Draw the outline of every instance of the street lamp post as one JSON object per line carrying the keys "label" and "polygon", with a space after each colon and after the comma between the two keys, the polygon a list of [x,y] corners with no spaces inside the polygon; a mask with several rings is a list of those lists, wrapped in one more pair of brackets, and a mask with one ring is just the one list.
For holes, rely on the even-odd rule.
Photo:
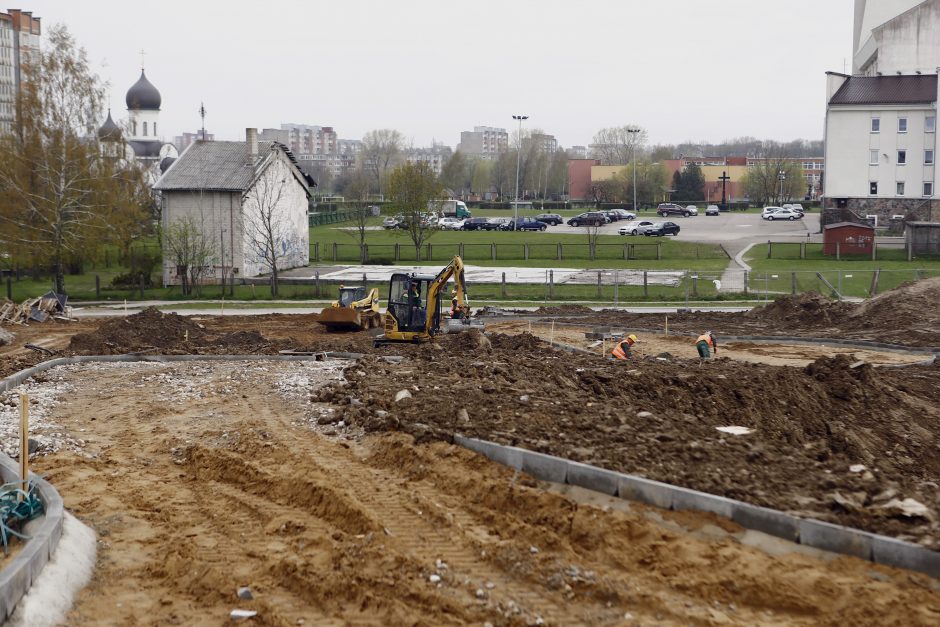
{"label": "street lamp post", "polygon": [[782,201],[784,194],[783,187],[784,189],[784,182],[786,178],[786,173],[781,169],[778,173],[778,178],[780,182],[780,189],[779,200]]}
{"label": "street lamp post", "polygon": [[519,183],[522,143],[522,137],[521,133],[522,121],[528,119],[528,115],[512,115],[512,119],[519,121],[519,129],[517,153],[517,166],[515,190],[514,216],[513,225],[513,231],[517,230],[518,226],[518,214],[519,192]]}
{"label": "street lamp post", "polygon": [[641,129],[633,127],[626,130],[633,135],[633,139],[632,143],[633,147],[633,153],[632,157],[633,165],[633,210],[635,215],[637,212],[637,200],[636,177],[636,153],[637,133],[639,133]]}

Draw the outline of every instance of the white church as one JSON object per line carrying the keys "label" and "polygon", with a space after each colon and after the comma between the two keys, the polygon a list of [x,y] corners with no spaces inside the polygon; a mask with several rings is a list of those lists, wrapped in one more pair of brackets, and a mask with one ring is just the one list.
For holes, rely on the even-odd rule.
{"label": "white church", "polygon": [[137,162],[143,166],[148,175],[148,183],[152,185],[178,156],[178,151],[174,145],[163,141],[160,137],[159,116],[162,99],[159,91],[147,78],[143,68],[139,80],[127,91],[125,99],[128,117],[126,129],[122,129],[113,119],[109,108],[107,119],[98,131],[99,140],[105,144],[105,150],[111,156]]}

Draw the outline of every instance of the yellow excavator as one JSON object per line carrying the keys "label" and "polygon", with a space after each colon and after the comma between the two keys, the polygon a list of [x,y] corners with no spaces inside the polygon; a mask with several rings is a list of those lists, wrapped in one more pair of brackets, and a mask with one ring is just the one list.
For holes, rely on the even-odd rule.
{"label": "yellow excavator", "polygon": [[381,315],[379,305],[379,289],[373,288],[367,295],[365,286],[343,286],[339,287],[339,298],[331,306],[322,310],[318,317],[317,322],[326,326],[329,331],[356,331],[367,330],[381,325]]}
{"label": "yellow excavator", "polygon": [[375,345],[403,342],[419,343],[428,341],[441,332],[442,311],[441,306],[441,294],[448,281],[453,277],[452,308],[445,313],[445,331],[451,333],[471,328],[470,310],[464,273],[464,265],[460,256],[455,256],[452,261],[435,276],[406,273],[396,273],[391,276],[388,303],[385,316],[384,333],[375,339]]}

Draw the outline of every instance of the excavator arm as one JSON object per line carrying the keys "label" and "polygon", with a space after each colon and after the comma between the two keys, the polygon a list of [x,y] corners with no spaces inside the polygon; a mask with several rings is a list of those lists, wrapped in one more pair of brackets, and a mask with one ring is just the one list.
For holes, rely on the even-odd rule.
{"label": "excavator arm", "polygon": [[453,277],[455,286],[451,297],[457,300],[458,307],[464,311],[468,319],[470,315],[470,309],[464,274],[464,265],[460,256],[455,256],[449,264],[439,272],[429,285],[428,290],[428,303],[426,325],[426,329],[434,328],[434,318],[436,311],[429,304],[435,303],[449,280]]}

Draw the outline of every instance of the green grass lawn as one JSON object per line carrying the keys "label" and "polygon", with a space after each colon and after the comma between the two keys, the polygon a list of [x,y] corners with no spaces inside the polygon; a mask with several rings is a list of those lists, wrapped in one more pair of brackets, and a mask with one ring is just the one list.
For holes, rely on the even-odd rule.
{"label": "green grass lawn", "polygon": [[748,253],[746,260],[753,270],[749,277],[751,289],[790,293],[795,283],[797,292],[812,290],[827,294],[831,291],[816,274],[820,274],[844,296],[868,297],[875,272],[880,270],[877,285],[877,293],[889,290],[905,282],[921,278],[940,276],[940,259],[917,259],[907,262],[905,250],[897,248],[878,249],[876,261],[866,257],[847,257],[837,260],[831,256],[822,255],[822,244],[807,244],[805,259],[799,259],[799,244],[773,244],[773,258],[767,259],[767,244],[755,246]]}

